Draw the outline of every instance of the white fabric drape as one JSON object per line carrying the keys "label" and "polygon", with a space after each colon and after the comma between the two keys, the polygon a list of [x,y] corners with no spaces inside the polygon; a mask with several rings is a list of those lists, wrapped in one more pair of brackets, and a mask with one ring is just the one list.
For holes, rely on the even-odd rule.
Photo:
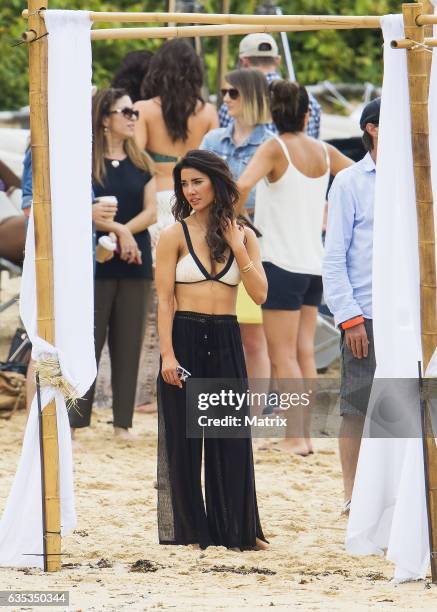
{"label": "white fabric drape", "polygon": [[[390,40],[404,38],[403,20],[401,15],[387,15],[382,20],[384,43],[384,75],[379,133],[374,221],[373,264],[373,320],[377,368],[374,379],[416,379],[418,375],[418,363],[421,359],[418,241],[410,124],[410,113],[406,58],[406,51],[390,49]],[[424,577],[429,563],[428,529],[425,496],[422,442],[419,437],[389,439],[383,438],[370,438],[365,435],[362,440],[345,546],[349,552],[357,554],[382,554],[386,549],[388,558],[396,564],[394,580],[401,581]],[[413,390],[406,417],[417,425],[419,421],[420,409],[417,386],[412,380]],[[375,423],[374,385],[365,430],[368,435]],[[434,358],[426,373],[432,376],[437,363]]]}
{"label": "white fabric drape", "polygon": [[[49,354],[57,354],[63,374],[82,396],[96,377],[93,328],[93,275],[91,197],[91,52],[89,13],[81,11],[54,11],[46,10],[45,19],[48,32],[48,100],[54,277],[55,347],[38,337],[36,319],[35,251],[33,218],[31,216],[27,236],[20,305],[20,312],[33,346],[32,357],[38,360]],[[34,398],[25,434],[22,453],[15,478],[0,524],[0,566],[30,566],[43,567],[43,548],[40,458],[37,402]],[[51,387],[44,387],[41,392],[43,409],[54,398],[56,402],[59,446],[61,513],[61,529],[63,536],[76,525],[73,485],[73,468],[70,433],[67,410],[62,395]]]}

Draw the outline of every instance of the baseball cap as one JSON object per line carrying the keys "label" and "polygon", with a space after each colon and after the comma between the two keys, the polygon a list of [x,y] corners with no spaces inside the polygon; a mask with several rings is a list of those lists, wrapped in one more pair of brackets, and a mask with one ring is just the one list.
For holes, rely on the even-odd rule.
{"label": "baseball cap", "polygon": [[381,102],[381,98],[379,97],[373,100],[366,105],[363,110],[361,115],[360,122],[360,128],[364,131],[367,123],[379,124],[380,108]]}
{"label": "baseball cap", "polygon": [[278,47],[273,37],[265,33],[254,33],[246,36],[240,41],[239,50],[239,57],[276,57],[280,54],[278,52]]}

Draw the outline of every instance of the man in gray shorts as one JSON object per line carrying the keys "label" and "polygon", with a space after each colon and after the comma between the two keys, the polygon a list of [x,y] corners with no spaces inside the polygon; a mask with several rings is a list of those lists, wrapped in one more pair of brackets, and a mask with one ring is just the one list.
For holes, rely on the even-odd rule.
{"label": "man in gray shorts", "polygon": [[380,102],[379,98],[367,104],[362,113],[359,125],[363,131],[363,142],[367,152],[363,159],[339,173],[334,180],[329,194],[328,221],[325,244],[325,251],[322,274],[325,300],[341,330],[341,374],[340,411],[342,418],[340,431],[339,446],[344,485],[344,512],[348,513],[351,499],[362,434],[375,368],[375,359],[372,326],[372,258],[374,198]]}

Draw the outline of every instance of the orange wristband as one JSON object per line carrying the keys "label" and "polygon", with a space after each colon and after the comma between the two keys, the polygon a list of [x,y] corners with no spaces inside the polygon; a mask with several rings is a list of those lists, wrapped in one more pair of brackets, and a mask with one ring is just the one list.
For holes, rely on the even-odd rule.
{"label": "orange wristband", "polygon": [[348,329],[360,324],[364,323],[364,317],[360,315],[360,316],[355,317],[340,324],[340,327],[344,330]]}

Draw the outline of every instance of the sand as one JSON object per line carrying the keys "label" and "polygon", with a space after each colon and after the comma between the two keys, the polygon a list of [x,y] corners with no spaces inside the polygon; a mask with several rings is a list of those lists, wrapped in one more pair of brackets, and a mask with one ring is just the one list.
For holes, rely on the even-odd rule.
{"label": "sand", "polygon": [[[56,574],[45,574],[39,570],[19,570],[0,568],[0,590],[68,590],[70,594],[70,610],[106,611],[170,609],[181,610],[234,610],[273,607],[284,610],[430,610],[436,608],[437,589],[427,581],[395,585],[390,582],[393,571],[392,564],[379,557],[353,557],[345,553],[343,544],[347,519],[341,517],[342,484],[336,440],[315,440],[316,454],[306,458],[292,457],[272,448],[255,451],[257,490],[262,526],[272,548],[267,552],[249,552],[239,553],[216,547],[201,551],[183,547],[160,546],[157,542],[155,473],[156,435],[157,421],[154,415],[136,415],[134,431],[142,437],[137,443],[127,443],[113,440],[110,410],[95,410],[92,427],[78,435],[82,447],[74,450],[76,503],[78,518],[77,529],[63,540],[63,570]],[[17,414],[10,422],[0,421],[0,513],[4,507],[18,461],[25,422],[25,415]],[[18,322],[16,307],[0,315],[0,357],[4,357],[5,348]],[[131,566],[140,560],[151,562],[142,565],[151,570],[143,573],[129,571]],[[15,281],[7,288],[14,289]]]}

